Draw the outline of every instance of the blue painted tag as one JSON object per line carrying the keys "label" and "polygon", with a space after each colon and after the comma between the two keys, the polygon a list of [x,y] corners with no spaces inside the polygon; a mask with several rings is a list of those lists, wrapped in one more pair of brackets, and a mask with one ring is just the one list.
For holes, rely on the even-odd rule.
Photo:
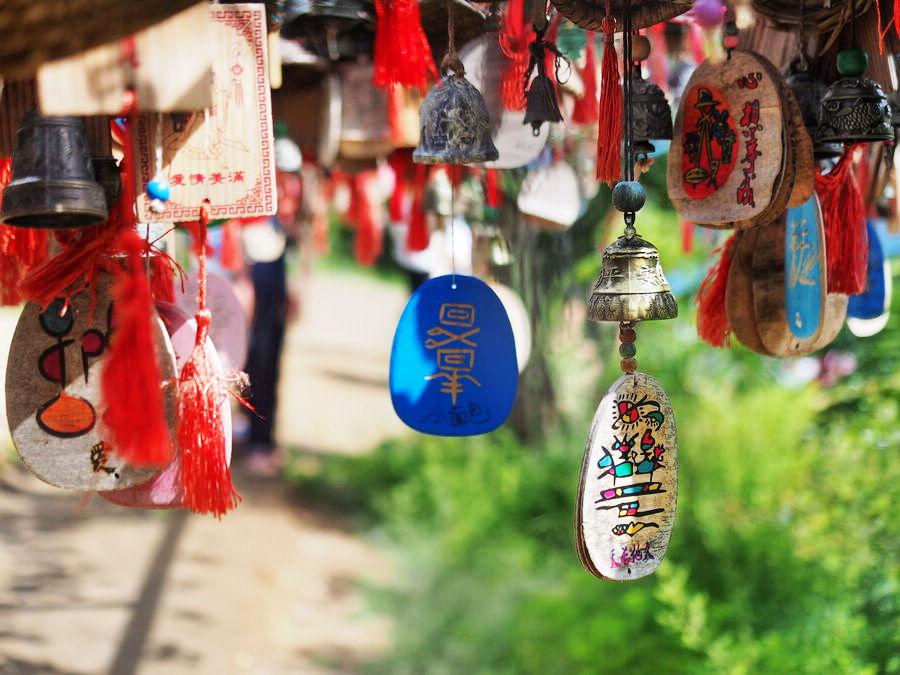
{"label": "blue painted tag", "polygon": [[785,303],[786,317],[792,334],[801,339],[813,338],[821,331],[826,284],[823,254],[823,233],[820,207],[816,194],[799,207],[789,209],[785,231]]}
{"label": "blue painted tag", "polygon": [[867,279],[865,292],[849,297],[847,316],[859,319],[872,319],[880,317],[887,310],[887,291],[890,271],[886,268],[883,248],[879,233],[872,220],[868,220],[866,225],[867,229],[868,241]]}
{"label": "blue painted tag", "polygon": [[502,303],[488,285],[476,278],[462,275],[447,275],[432,279],[421,286],[408,302],[395,332],[390,365],[390,389],[393,406],[400,419],[415,430],[434,435],[465,436],[486,433],[500,426],[507,418],[515,401],[518,379],[515,344],[511,325]]}

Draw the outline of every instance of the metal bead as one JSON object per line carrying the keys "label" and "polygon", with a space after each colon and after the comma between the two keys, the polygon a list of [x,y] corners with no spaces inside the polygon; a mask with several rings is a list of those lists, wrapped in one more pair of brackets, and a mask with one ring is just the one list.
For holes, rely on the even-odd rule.
{"label": "metal bead", "polygon": [[620,363],[621,368],[623,372],[630,374],[635,372],[637,368],[637,363],[636,359],[632,358],[623,358]]}
{"label": "metal bead", "polygon": [[146,190],[148,197],[152,200],[158,200],[162,202],[165,202],[169,200],[171,195],[171,187],[168,181],[162,177],[158,176],[147,183]]}
{"label": "metal bead", "polygon": [[620,345],[618,350],[621,357],[628,358],[633,358],[636,354],[636,345],[632,342],[624,342]]}
{"label": "metal bead", "polygon": [[627,343],[634,343],[636,340],[636,331],[632,328],[621,328],[619,334],[619,338],[620,342]]}
{"label": "metal bead", "polygon": [[635,212],[640,210],[645,203],[646,195],[644,188],[638,181],[621,181],[615,185],[612,191],[612,202],[616,209],[622,212]]}
{"label": "metal bead", "polygon": [[643,61],[648,58],[651,50],[651,45],[649,40],[647,37],[639,35],[640,36],[634,36],[632,42],[632,56],[635,61]]}

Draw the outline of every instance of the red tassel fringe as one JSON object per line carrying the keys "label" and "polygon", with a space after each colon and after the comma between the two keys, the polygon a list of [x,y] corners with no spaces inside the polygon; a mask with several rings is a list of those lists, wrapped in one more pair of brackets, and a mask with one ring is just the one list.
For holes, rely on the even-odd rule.
{"label": "red tassel fringe", "polygon": [[375,85],[386,89],[397,84],[408,87],[416,87],[424,92],[428,84],[429,76],[437,81],[438,75],[433,56],[422,26],[418,0],[375,0],[376,22],[376,33],[374,49],[374,60],[373,81]]}
{"label": "red tassel fringe", "polygon": [[526,102],[523,84],[530,57],[529,46],[534,37],[534,31],[525,19],[524,0],[509,0],[499,36],[499,44],[502,52],[509,60],[503,73],[501,87],[501,98],[504,108],[510,110],[524,110]]}
{"label": "red tassel fringe", "polygon": [[816,190],[822,205],[825,232],[828,292],[851,295],[864,292],[866,283],[867,249],[868,245],[865,224],[865,209],[864,200],[853,172],[853,155],[859,146],[852,146],[828,174],[816,171]]}
{"label": "red tassel fringe", "polygon": [[153,307],[149,282],[146,275],[142,255],[146,245],[137,233],[127,229],[117,242],[120,250],[127,255],[127,264],[116,271],[112,295],[114,301],[113,328],[108,355],[101,382],[102,394],[106,407],[103,419],[112,448],[129,464],[140,467],[165,465],[172,459],[172,447],[166,423],[161,377],[156,356],[157,346],[153,337]]}
{"label": "red tassel fringe", "polygon": [[584,88],[583,95],[575,103],[571,117],[573,123],[585,125],[591,125],[597,122],[599,113],[597,94],[597,69],[596,36],[593,31],[588,31],[586,35],[585,64],[581,71],[581,77]]}
{"label": "red tassel fringe", "polygon": [[737,233],[733,233],[722,246],[719,260],[710,270],[707,276],[701,285],[696,298],[698,308],[697,323],[698,335],[711,346],[718,347],[724,347],[729,343],[730,329],[728,322],[726,307],[726,294],[727,284]]}
{"label": "red tassel fringe", "polygon": [[[0,305],[16,305],[21,303],[23,299],[17,288],[24,274],[35,266],[45,262],[49,255],[49,235],[47,230],[32,228],[18,228],[10,226],[0,225]],[[0,191],[10,183],[12,176],[11,158],[1,158],[0,163]],[[2,192],[0,192],[0,204],[2,204]]]}
{"label": "red tassel fringe", "polygon": [[488,206],[493,209],[498,209],[502,207],[503,201],[503,194],[501,185],[502,181],[502,176],[497,169],[488,168],[486,171],[486,181],[487,185],[486,192],[486,201]]}
{"label": "red tassel fringe", "polygon": [[621,177],[621,143],[623,131],[623,93],[620,81],[614,39],[614,35],[616,23],[614,18],[608,16],[603,19],[602,26],[604,37],[604,49],[601,67],[601,90],[599,104],[599,123],[597,153],[597,180],[611,185]]}
{"label": "red tassel fringe", "polygon": [[212,317],[206,306],[206,231],[209,210],[207,204],[201,208],[200,220],[196,228],[199,240],[199,281],[196,341],[192,353],[180,372],[178,391],[178,418],[177,439],[182,455],[180,476],[184,492],[184,504],[193,512],[220,517],[235,507],[241,498],[234,488],[226,457],[226,439],[220,411],[221,402],[227,394],[218,373],[213,368],[206,351],[206,342]]}
{"label": "red tassel fringe", "polygon": [[407,188],[407,173],[412,164],[411,155],[408,150],[396,150],[390,156],[389,163],[394,175],[395,180],[394,189],[389,200],[389,215],[392,222],[402,222],[404,214],[403,212],[404,200]]}
{"label": "red tassel fringe", "polygon": [[224,222],[222,226],[223,228],[220,252],[220,262],[223,268],[230,271],[236,272],[241,270],[243,266],[243,258],[241,236],[241,222],[236,219],[231,219]]}

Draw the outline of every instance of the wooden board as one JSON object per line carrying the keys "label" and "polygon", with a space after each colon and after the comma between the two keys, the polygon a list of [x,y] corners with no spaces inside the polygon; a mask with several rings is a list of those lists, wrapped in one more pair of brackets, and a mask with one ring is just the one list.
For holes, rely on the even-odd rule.
{"label": "wooden board", "polygon": [[[55,301],[44,313],[35,303],[27,303],[18,321],[11,345],[6,375],[7,417],[13,442],[25,466],[41,480],[58,487],[85,490],[109,490],[145,483],[157,471],[152,468],[136,469],[122,463],[103,438],[100,386],[109,334],[112,305],[109,293],[109,278],[98,284],[96,310],[91,314],[91,294],[86,291],[73,296],[66,315],[59,317],[62,300]],[[175,363],[171,345],[158,318],[154,325],[160,371],[164,382],[175,377]],[[174,430],[174,388],[168,386],[164,391],[171,426]]]}
{"label": "wooden board", "polygon": [[124,44],[117,40],[64,59],[48,62],[40,67],[37,74],[38,93],[41,112],[46,115],[119,115],[122,111],[125,92],[129,86],[133,88],[139,109],[146,112],[183,112],[201,110],[212,105],[212,66],[209,45],[211,40],[209,3],[202,2],[134,35],[133,44],[135,59],[123,58]]}
{"label": "wooden board", "polygon": [[752,223],[770,217],[774,201],[783,184],[786,159],[783,115],[780,92],[780,76],[766,59],[756,54],[735,49],[729,60],[717,63],[708,60],[695,70],[687,86],[678,111],[668,165],[668,192],[683,219],[699,224],[715,226],[728,226],[736,222]]}
{"label": "wooden board", "polygon": [[[134,143],[137,156],[136,187],[139,221],[144,222],[175,222],[196,221],[203,200],[211,200],[211,219],[266,216],[276,213],[276,198],[271,106],[268,82],[265,9],[262,4],[214,4],[209,9],[212,17],[213,105],[207,112],[192,112],[183,120],[177,120],[171,115],[162,115],[161,125],[158,114],[140,115],[134,131]],[[150,200],[144,191],[146,184],[155,177],[159,170],[171,184],[171,198],[162,214],[150,210]],[[162,150],[162,167],[157,167],[157,147]]]}
{"label": "wooden board", "polygon": [[[828,286],[825,277],[824,236],[820,214],[815,222],[802,223],[796,214],[785,213],[783,217],[759,228],[759,233],[752,259],[752,273],[753,303],[757,329],[761,340],[767,351],[776,356],[798,356],[814,351],[823,326],[824,312],[824,289]],[[791,281],[786,274],[786,265],[790,265],[786,251],[786,240],[789,235],[795,248],[792,269],[798,284],[804,279],[816,289],[819,296],[817,304],[801,308],[805,315],[800,322],[795,316],[793,328],[787,314],[787,294],[793,292]],[[798,337],[796,325],[801,323],[804,333],[814,321],[813,331],[806,337]],[[794,226],[788,235],[788,220]],[[815,310],[816,317],[809,316]]]}
{"label": "wooden board", "polygon": [[736,232],[737,240],[734,245],[733,256],[726,288],[726,307],[729,326],[732,333],[737,340],[753,351],[765,355],[770,355],[760,339],[754,312],[752,277],[752,259],[759,233],[759,227]]}
{"label": "wooden board", "polygon": [[577,546],[580,559],[586,570],[598,577],[619,581],[639,579],[654,572],[666,552],[674,523],[677,500],[677,441],[674,414],[665,391],[655,379],[643,373],[635,373],[618,379],[603,398],[595,414],[586,446],[579,484],[575,520]]}
{"label": "wooden board", "polygon": [[781,81],[781,90],[784,103],[785,125],[791,136],[791,147],[794,160],[794,177],[787,207],[799,207],[811,197],[815,189],[815,173],[816,167],[813,149],[813,143],[804,122],[802,112],[791,88]]}

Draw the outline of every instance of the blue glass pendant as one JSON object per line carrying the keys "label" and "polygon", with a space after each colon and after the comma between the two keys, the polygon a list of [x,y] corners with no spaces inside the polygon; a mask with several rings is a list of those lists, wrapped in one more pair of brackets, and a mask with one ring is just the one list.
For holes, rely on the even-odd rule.
{"label": "blue glass pendant", "polygon": [[408,302],[395,332],[390,365],[390,389],[393,406],[401,420],[415,430],[433,435],[464,436],[486,433],[500,426],[510,414],[515,400],[518,378],[515,343],[510,322],[501,301],[488,285],[473,276],[447,275],[432,279],[421,286]]}

